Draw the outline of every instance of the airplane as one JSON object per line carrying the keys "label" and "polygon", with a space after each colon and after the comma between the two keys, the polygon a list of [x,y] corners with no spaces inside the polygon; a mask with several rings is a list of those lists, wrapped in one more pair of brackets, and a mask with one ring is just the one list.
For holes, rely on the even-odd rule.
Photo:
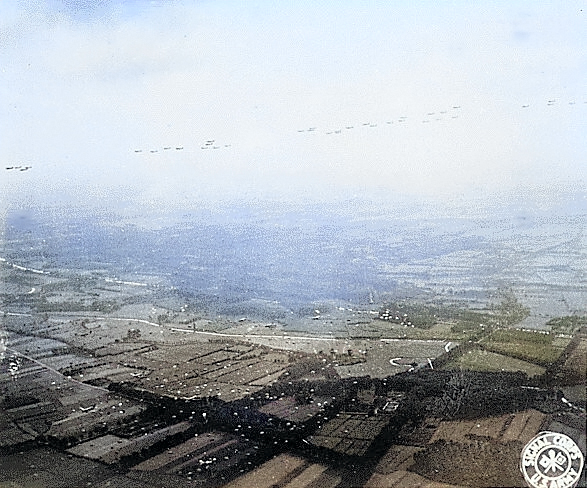
{"label": "airplane", "polygon": [[219,146],[213,146],[213,149],[218,149],[221,147]]}
{"label": "airplane", "polygon": [[200,147],[202,148],[200,149],[204,150],[209,149],[210,146],[206,145]]}
{"label": "airplane", "polygon": [[345,128],[348,130],[352,129],[355,127],[353,126],[346,126]]}
{"label": "airplane", "polygon": [[454,106],[451,108],[455,109],[459,109],[462,107],[460,106]]}
{"label": "airplane", "polygon": [[165,147],[162,149],[166,150],[170,150],[172,148],[170,147]]}
{"label": "airplane", "polygon": [[305,132],[305,130],[301,129],[302,130],[297,130],[297,132],[302,133],[300,132]]}
{"label": "airplane", "polygon": [[428,116],[431,116],[435,114],[434,112],[430,112],[432,113],[427,113]]}
{"label": "airplane", "polygon": [[377,126],[376,122],[375,124],[370,124],[369,127],[377,127]]}
{"label": "airplane", "polygon": [[157,150],[150,150],[150,153],[156,153],[159,151]]}
{"label": "airplane", "polygon": [[136,153],[140,153],[143,151],[141,149],[137,149],[133,151]]}
{"label": "airplane", "polygon": [[316,129],[316,127],[311,127],[307,129],[309,130],[307,131],[315,131]]}
{"label": "airplane", "polygon": [[5,169],[7,170],[11,170],[15,168],[12,166],[10,167],[6,167]]}
{"label": "airplane", "polygon": [[529,104],[526,104],[522,105],[522,108],[528,108],[529,106]]}
{"label": "airplane", "polygon": [[340,134],[341,132],[341,130],[335,130],[334,133],[336,134]]}
{"label": "airplane", "polygon": [[225,144],[224,147],[231,147],[231,144]]}
{"label": "airplane", "polygon": [[183,150],[183,147],[177,147],[174,149],[179,150]]}

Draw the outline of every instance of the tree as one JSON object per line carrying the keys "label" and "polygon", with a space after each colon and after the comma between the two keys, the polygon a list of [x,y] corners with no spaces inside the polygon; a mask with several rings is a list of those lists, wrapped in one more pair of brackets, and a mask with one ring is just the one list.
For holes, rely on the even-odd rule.
{"label": "tree", "polygon": [[499,290],[498,295],[501,299],[500,303],[493,307],[497,315],[498,325],[507,327],[518,323],[528,317],[530,310],[519,302],[512,290]]}
{"label": "tree", "polygon": [[127,333],[126,340],[131,341],[140,339],[141,335],[141,333],[139,329],[138,329],[130,328],[132,329],[128,329]]}

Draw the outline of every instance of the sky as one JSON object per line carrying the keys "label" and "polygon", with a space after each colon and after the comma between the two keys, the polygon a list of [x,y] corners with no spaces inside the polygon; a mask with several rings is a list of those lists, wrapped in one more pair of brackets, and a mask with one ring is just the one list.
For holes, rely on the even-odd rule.
{"label": "sky", "polygon": [[[523,189],[536,196],[572,187],[584,193],[587,162],[587,26],[585,1],[323,1],[131,1],[17,0],[0,4],[0,202],[5,209],[42,202],[129,206],[146,209],[219,200],[320,200],[373,195],[446,201],[457,195],[465,199]],[[32,166],[25,171],[5,167]]]}

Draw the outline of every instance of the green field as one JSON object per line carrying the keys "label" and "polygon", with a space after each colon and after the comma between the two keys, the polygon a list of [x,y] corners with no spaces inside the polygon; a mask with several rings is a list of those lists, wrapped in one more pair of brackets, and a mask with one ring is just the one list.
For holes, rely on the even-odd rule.
{"label": "green field", "polygon": [[[409,339],[432,340],[442,340],[459,342],[470,339],[471,331],[454,331],[454,322],[440,322],[427,329],[423,329],[414,327],[407,327],[397,324],[381,321],[375,321],[368,325],[370,331],[378,337],[385,338],[398,338]],[[360,334],[360,329],[355,333]]]}
{"label": "green field", "polygon": [[471,340],[476,342],[497,328],[510,327],[520,322],[529,315],[529,309],[523,306],[511,292],[501,291],[497,297],[501,299],[498,303],[494,303],[482,309],[470,309],[452,305],[428,304],[416,302],[389,302],[379,310],[379,320],[374,321],[372,328],[383,337],[392,337],[416,339],[435,339],[461,342]]}
{"label": "green field", "polygon": [[474,349],[456,358],[444,365],[441,369],[448,370],[461,369],[475,371],[520,371],[524,372],[530,377],[544,374],[545,368],[522,360],[483,350]]}
{"label": "green field", "polygon": [[525,331],[514,329],[497,329],[479,342],[486,350],[497,353],[503,354],[526,361],[546,366],[557,360],[571,339],[557,337],[553,334],[545,334],[537,332]]}
{"label": "green field", "polygon": [[571,334],[583,326],[587,326],[587,316],[566,316],[562,317],[554,318],[548,321],[546,325],[550,326],[553,332],[563,333],[567,334]]}

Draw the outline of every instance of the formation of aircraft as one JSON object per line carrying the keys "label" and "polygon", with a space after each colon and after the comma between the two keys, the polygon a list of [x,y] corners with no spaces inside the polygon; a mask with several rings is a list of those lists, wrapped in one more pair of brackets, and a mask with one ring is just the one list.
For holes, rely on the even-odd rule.
{"label": "formation of aircraft", "polygon": [[20,166],[9,166],[5,167],[6,170],[11,171],[11,170],[18,171],[26,171],[32,168],[32,166],[22,166],[18,165]]}
{"label": "formation of aircraft", "polygon": [[[161,151],[180,151],[184,150],[184,146],[165,146],[160,149],[159,148],[146,150],[147,149],[134,149],[134,153],[139,154],[145,152],[147,152],[151,154],[155,154]],[[216,150],[223,148],[228,148],[232,146],[231,144],[219,144],[213,139],[209,139],[200,144],[200,149],[205,150],[209,149]]]}
{"label": "formation of aircraft", "polygon": [[[158,153],[161,150],[157,149],[151,149],[147,150],[139,149],[134,149],[134,153],[139,153],[148,152],[152,154]],[[175,148],[171,146],[170,146],[161,147],[163,151],[169,151],[174,149],[177,151],[184,150],[183,146],[176,146]]]}
{"label": "formation of aircraft", "polygon": [[[547,106],[552,106],[556,104],[557,103],[557,99],[548,99],[546,103]],[[572,105],[571,106],[576,104],[576,101],[574,100],[570,100],[568,103],[568,105]],[[522,108],[529,108],[531,104],[527,103],[522,105]],[[587,100],[582,103],[587,104]]]}
{"label": "formation of aircraft", "polygon": [[[330,136],[340,135],[350,131],[377,129],[383,127],[397,125],[403,125],[415,123],[431,125],[445,121],[453,121],[460,118],[465,113],[461,111],[461,104],[455,104],[442,109],[434,110],[423,112],[421,116],[415,115],[399,115],[389,119],[382,121],[365,120],[358,123],[342,124],[338,127],[323,129],[316,126],[309,126],[297,129],[297,133],[323,133]],[[222,149],[229,148],[233,145],[225,143],[220,143],[215,139],[210,138],[203,141],[199,144],[199,150],[216,151]],[[184,146],[174,146],[169,145],[156,148],[148,149],[138,148],[133,150],[135,154],[147,153],[155,155],[161,152],[180,151],[184,150]],[[550,107],[555,105],[559,105],[564,102],[554,97],[549,99],[545,99],[542,103]],[[531,105],[529,102],[524,102],[517,106],[526,109],[540,105],[540,103],[535,103]],[[8,167],[5,169],[20,169],[24,171],[30,167]],[[190,153],[196,149],[195,145],[192,147],[185,147]],[[569,100],[568,105],[573,106],[577,103],[575,100]],[[587,100],[582,102],[587,105]]]}
{"label": "formation of aircraft", "polygon": [[[421,123],[428,124],[445,120],[450,120],[459,119],[461,112],[461,105],[453,105],[449,108],[436,111],[425,112],[420,120]],[[341,128],[329,129],[324,129],[324,134],[329,135],[341,134],[346,130],[352,130],[356,127],[371,128],[377,128],[379,124],[373,121],[364,121],[359,124],[353,125],[347,125]],[[401,124],[408,122],[408,116],[404,115],[384,121],[386,125]],[[319,132],[317,127],[311,127],[304,129],[297,129],[297,133],[315,132]],[[553,106],[559,103],[559,99],[553,98],[545,101],[547,106]],[[531,107],[530,103],[523,103],[520,108],[527,109]],[[568,105],[572,106],[576,104],[576,100],[569,100]],[[418,119],[418,117],[412,117],[412,119]],[[582,103],[587,104],[587,100]]]}
{"label": "formation of aircraft", "polygon": [[202,150],[211,149],[215,150],[220,149],[223,147],[226,148],[231,147],[231,144],[226,144],[220,145],[216,144],[215,139],[210,139],[212,140],[206,140],[200,147]]}
{"label": "formation of aircraft", "polygon": [[[338,127],[325,130],[324,134],[332,136],[344,134],[346,132],[351,131],[375,129],[382,127],[398,124],[404,124],[415,121],[424,124],[431,124],[441,121],[458,119],[461,114],[461,105],[452,105],[450,108],[434,111],[425,112],[420,120],[417,116],[400,115],[380,123],[369,120],[354,124],[341,125]],[[524,102],[517,106],[525,110],[545,105],[549,107],[565,105],[572,107],[578,104],[582,106],[587,105],[587,100],[577,101],[574,99],[564,100],[554,97],[535,103]],[[154,155],[161,152],[184,151],[184,145],[166,145],[156,148],[137,148],[133,150],[135,154],[149,153]],[[222,149],[230,148],[233,144],[225,143],[220,143],[213,139],[207,139],[198,145],[200,150],[209,150],[216,151]],[[24,172],[30,170],[33,166],[15,165],[5,166],[5,171],[15,171]],[[297,133],[319,133],[322,131],[316,126],[310,126],[306,128],[297,129]],[[188,152],[196,147],[187,147]]]}
{"label": "formation of aircraft", "polygon": [[[340,128],[329,129],[324,132],[327,135],[332,135],[341,134],[345,131],[353,130],[355,126],[367,128],[376,128],[379,126],[378,122],[372,121],[365,121],[355,125],[346,125]],[[432,120],[431,117],[435,116],[433,120],[439,121],[449,114],[449,110],[440,110],[438,113],[434,112],[427,112],[422,120],[423,123],[428,123]],[[408,121],[408,116],[402,115],[396,119],[388,120],[384,124],[391,125],[397,122],[398,123],[404,123]],[[297,129],[297,133],[311,132],[315,132],[319,129],[316,127],[310,127],[306,129]],[[458,118],[458,112],[461,107],[459,106],[452,106],[453,114],[450,119]]]}

